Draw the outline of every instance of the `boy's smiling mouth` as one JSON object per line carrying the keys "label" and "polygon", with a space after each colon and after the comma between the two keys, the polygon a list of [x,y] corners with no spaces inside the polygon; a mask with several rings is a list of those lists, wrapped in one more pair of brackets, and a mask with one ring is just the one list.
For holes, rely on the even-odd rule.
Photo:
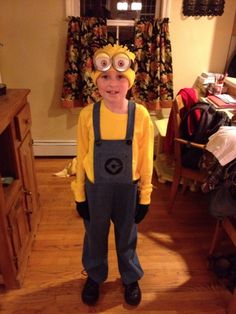
{"label": "boy's smiling mouth", "polygon": [[109,94],[113,94],[114,95],[119,93],[119,91],[116,91],[110,90],[106,92]]}

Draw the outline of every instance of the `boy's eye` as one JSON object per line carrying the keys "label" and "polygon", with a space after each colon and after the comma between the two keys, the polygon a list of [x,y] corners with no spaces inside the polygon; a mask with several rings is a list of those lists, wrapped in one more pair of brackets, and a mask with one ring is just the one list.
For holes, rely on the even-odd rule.
{"label": "boy's eye", "polygon": [[125,76],[121,74],[117,76],[119,78],[117,79],[121,79],[125,78]]}
{"label": "boy's eye", "polygon": [[129,57],[126,54],[122,53],[118,53],[120,54],[116,54],[113,58],[113,65],[116,70],[122,72],[126,71],[130,66],[131,65],[131,61]]}
{"label": "boy's eye", "polygon": [[97,56],[96,54],[93,60],[94,66],[98,71],[102,71],[103,72],[108,70],[111,66],[111,60],[108,54],[104,53],[99,53]]}
{"label": "boy's eye", "polygon": [[102,79],[107,79],[108,77],[108,75],[104,74],[102,75],[101,76]]}

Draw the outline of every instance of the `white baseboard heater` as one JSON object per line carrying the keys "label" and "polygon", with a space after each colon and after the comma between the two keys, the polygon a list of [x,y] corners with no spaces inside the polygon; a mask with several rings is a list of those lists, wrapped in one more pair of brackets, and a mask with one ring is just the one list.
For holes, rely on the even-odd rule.
{"label": "white baseboard heater", "polygon": [[77,145],[76,140],[34,140],[33,147],[34,155],[37,156],[76,156],[76,147]]}

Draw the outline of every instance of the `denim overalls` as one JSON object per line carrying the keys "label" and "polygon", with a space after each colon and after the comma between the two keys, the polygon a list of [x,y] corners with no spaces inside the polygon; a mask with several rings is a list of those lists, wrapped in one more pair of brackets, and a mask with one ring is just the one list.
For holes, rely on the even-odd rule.
{"label": "denim overalls", "polygon": [[86,194],[89,207],[90,221],[84,221],[86,230],[84,239],[83,254],[82,261],[85,269],[89,276],[99,284],[106,280],[108,275],[108,237],[110,225],[110,220],[114,223],[115,241],[119,270],[123,284],[128,284],[138,280],[144,275],[136,253],[137,235],[137,227],[134,221],[137,193],[137,182],[134,182],[132,176],[132,142],[134,127],[135,103],[129,101],[128,108],[128,118],[126,136],[125,140],[102,140],[100,136],[100,103],[94,104],[93,116],[94,138],[94,184],[86,178]]}

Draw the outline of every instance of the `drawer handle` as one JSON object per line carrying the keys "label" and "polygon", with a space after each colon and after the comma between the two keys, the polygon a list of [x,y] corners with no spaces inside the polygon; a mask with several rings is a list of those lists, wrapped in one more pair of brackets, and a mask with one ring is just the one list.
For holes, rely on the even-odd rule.
{"label": "drawer handle", "polygon": [[26,119],[24,120],[25,124],[29,125],[30,123],[30,119]]}
{"label": "drawer handle", "polygon": [[28,216],[29,215],[33,214],[33,211],[30,209],[26,209],[25,212]]}
{"label": "drawer handle", "polygon": [[24,189],[23,188],[23,192],[27,195],[32,196],[32,192],[28,190]]}

